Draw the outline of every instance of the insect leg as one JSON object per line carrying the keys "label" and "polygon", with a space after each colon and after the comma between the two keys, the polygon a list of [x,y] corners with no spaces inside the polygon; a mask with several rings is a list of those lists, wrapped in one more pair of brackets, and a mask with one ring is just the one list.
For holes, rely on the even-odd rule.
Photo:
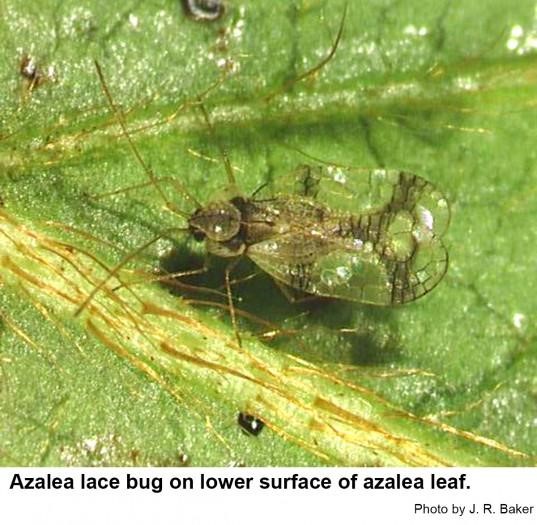
{"label": "insect leg", "polygon": [[[298,334],[300,330],[284,328],[268,321],[250,312],[238,308],[234,308],[236,315],[254,323],[265,329],[261,332],[257,333],[257,337],[266,340],[273,340],[277,337],[282,336],[292,337]],[[229,306],[215,301],[196,299],[185,299],[184,301],[188,304],[207,306],[223,309],[229,311]],[[308,349],[298,340],[298,345],[306,352]]]}
{"label": "insect leg", "polygon": [[256,277],[262,273],[260,270],[255,270],[257,271],[252,272],[246,276],[237,278],[230,281],[230,283],[232,286],[246,282]]}
{"label": "insect leg", "polygon": [[276,279],[272,279],[275,284],[279,289],[286,299],[292,304],[300,304],[314,301],[319,299],[319,296],[313,295],[306,295],[299,297],[293,295],[294,289],[288,286],[284,283]]}
{"label": "insect leg", "polygon": [[129,288],[138,284],[145,284],[151,282],[160,282],[165,284],[171,288],[177,288],[188,292],[195,293],[211,294],[227,298],[227,294],[215,289],[202,286],[185,283],[179,280],[179,278],[188,276],[201,275],[209,271],[209,256],[207,253],[203,265],[199,268],[181,271],[150,275],[131,282],[120,284],[111,291],[116,291],[121,288],[128,286]]}
{"label": "insect leg", "polygon": [[238,263],[242,257],[238,257],[230,262],[227,266],[225,270],[225,280],[228,303],[231,319],[235,334],[239,347],[242,347],[242,342],[238,331],[237,324],[236,313],[233,301],[230,276],[231,273]]}

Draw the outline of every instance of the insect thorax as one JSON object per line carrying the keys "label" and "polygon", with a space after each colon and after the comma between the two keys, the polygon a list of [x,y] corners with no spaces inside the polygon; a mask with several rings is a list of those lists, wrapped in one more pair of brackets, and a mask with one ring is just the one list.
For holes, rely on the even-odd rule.
{"label": "insect thorax", "polygon": [[275,199],[264,200],[259,201],[241,197],[235,197],[229,200],[217,200],[200,209],[196,210],[189,220],[189,228],[195,239],[199,241],[206,241],[206,245],[209,252],[222,257],[233,257],[241,254],[250,246],[269,239],[286,232],[289,228],[285,206],[282,207],[282,201]]}

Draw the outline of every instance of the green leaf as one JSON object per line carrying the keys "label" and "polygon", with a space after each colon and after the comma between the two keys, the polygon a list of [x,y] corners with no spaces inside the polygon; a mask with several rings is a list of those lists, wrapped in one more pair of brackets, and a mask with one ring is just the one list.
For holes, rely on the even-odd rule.
{"label": "green leaf", "polygon": [[[0,156],[0,284],[0,463],[6,465],[320,465],[535,465],[537,375],[535,270],[537,231],[534,226],[537,180],[535,165],[537,61],[534,51],[537,29],[533,2],[378,2],[349,3],[340,44],[332,60],[299,82],[292,82],[327,58],[343,16],[345,1],[229,2],[225,17],[211,24],[189,20],[178,2],[71,2],[4,0],[1,7],[2,73]],[[452,264],[443,282],[423,300],[400,308],[376,308],[330,300],[291,305],[265,274],[234,286],[243,347],[238,346],[223,291],[223,262],[215,262],[209,274],[185,279],[190,289],[150,281],[153,269],[193,270],[202,266],[204,248],[174,229],[186,226],[180,214],[171,213],[130,149],[102,93],[93,60],[99,61],[112,97],[126,115],[127,126],[143,160],[163,182],[160,186],[174,208],[191,214],[193,205],[171,180],[178,181],[203,203],[227,186],[220,148],[228,152],[239,187],[246,195],[313,159],[350,166],[399,168],[422,175],[444,191],[451,202],[452,220],[446,239]],[[268,426],[257,438],[246,435],[236,423],[239,411],[255,415]],[[78,317],[74,314],[95,287],[127,255],[130,262],[108,280]],[[19,63],[26,54],[36,62],[38,79],[24,78]],[[201,96],[215,131],[210,130],[195,102]],[[236,272],[238,278],[256,270],[245,261]],[[137,249],[159,236],[146,250]]]}

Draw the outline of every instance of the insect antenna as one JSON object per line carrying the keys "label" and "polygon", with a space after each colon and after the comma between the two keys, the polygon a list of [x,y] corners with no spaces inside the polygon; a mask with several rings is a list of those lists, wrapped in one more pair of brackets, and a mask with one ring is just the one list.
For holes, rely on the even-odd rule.
{"label": "insect antenna", "polygon": [[88,306],[95,296],[109,281],[113,277],[127,264],[138,255],[150,246],[162,238],[173,232],[185,232],[189,230],[186,228],[171,228],[155,236],[132,252],[128,254],[110,270],[106,277],[99,282],[93,289],[86,299],[79,305],[75,312],[75,317],[81,314],[84,309]]}
{"label": "insect antenna", "polygon": [[229,184],[234,187],[236,186],[236,181],[233,173],[233,169],[230,161],[226,151],[223,147],[219,140],[217,140],[213,125],[210,120],[209,115],[201,99],[198,99],[199,106],[209,130],[212,137],[216,143],[223,161],[227,176]]}
{"label": "insect antenna", "polygon": [[[191,215],[178,209],[170,203],[159,184],[159,180],[155,175],[152,170],[143,159],[131,137],[128,131],[122,111],[117,105],[114,100],[105,80],[102,70],[98,62],[94,61],[102,90],[109,106],[119,124],[123,134],[127,141],[135,157],[142,167],[152,185],[156,188],[168,208],[174,212],[188,219]],[[181,192],[190,200],[192,201],[197,208],[201,207],[199,201],[189,193],[180,181],[176,181],[177,186],[181,188]]]}
{"label": "insect antenna", "polygon": [[339,162],[331,160],[323,159],[312,154],[307,152],[299,147],[286,144],[280,144],[279,147],[298,153],[303,156],[317,163],[327,166],[332,166],[342,168],[347,168],[352,167],[357,170],[368,171],[371,169],[375,169],[377,167],[366,168],[368,167],[358,167],[350,166],[347,164],[343,164]]}
{"label": "insect antenna", "polygon": [[[145,182],[136,184],[107,192],[96,194],[89,195],[91,198],[96,200],[124,193],[143,188],[150,186],[154,186],[154,182],[150,181]],[[168,183],[176,187],[176,188],[180,194],[184,191],[182,186],[178,180],[173,177],[167,176],[169,177],[159,177],[154,180],[160,183]],[[183,212],[186,217],[190,217],[190,214]],[[180,210],[174,210],[179,214],[181,213]]]}
{"label": "insect antenna", "polygon": [[215,289],[197,285],[190,285],[178,280],[178,278],[195,275],[200,275],[207,272],[207,268],[203,267],[195,270],[169,273],[160,275],[154,275],[150,277],[127,283],[120,284],[111,290],[115,292],[120,289],[128,286],[130,288],[139,284],[146,284],[149,282],[162,282],[170,288],[176,288],[190,292],[216,295],[222,297],[227,298],[226,294]]}
{"label": "insect antenna", "polygon": [[267,182],[263,182],[262,184],[255,189],[252,193],[250,197],[252,199],[254,199],[256,195],[268,186],[270,184]]}
{"label": "insect antenna", "polygon": [[300,74],[296,77],[289,80],[281,87],[265,96],[264,100],[269,103],[273,98],[279,94],[287,92],[292,86],[304,80],[309,77],[314,75],[329,63],[335,55],[342,37],[345,23],[348,5],[349,4],[345,3],[342,16],[337,34],[331,47],[328,53],[321,61],[311,68]]}

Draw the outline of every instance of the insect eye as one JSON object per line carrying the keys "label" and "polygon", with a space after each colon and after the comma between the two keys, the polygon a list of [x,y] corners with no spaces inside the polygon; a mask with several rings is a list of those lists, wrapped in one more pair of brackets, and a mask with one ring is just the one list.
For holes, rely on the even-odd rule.
{"label": "insect eye", "polygon": [[192,228],[191,231],[193,238],[198,242],[205,240],[206,236],[206,234],[202,231],[198,229]]}

